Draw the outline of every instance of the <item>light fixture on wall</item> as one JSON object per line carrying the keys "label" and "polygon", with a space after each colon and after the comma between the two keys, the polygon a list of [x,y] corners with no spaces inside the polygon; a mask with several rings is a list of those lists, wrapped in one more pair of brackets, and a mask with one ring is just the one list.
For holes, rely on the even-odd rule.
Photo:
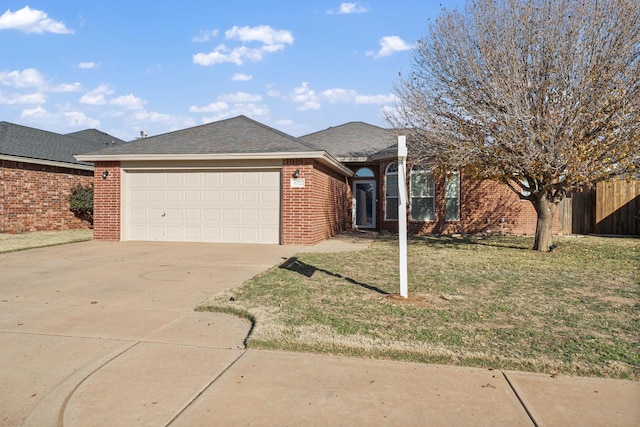
{"label": "light fixture on wall", "polygon": [[300,170],[298,169],[296,169],[293,174],[294,179],[295,178],[298,178],[300,175]]}
{"label": "light fixture on wall", "polygon": [[102,172],[102,179],[105,180],[106,180],[109,174],[109,172],[110,171],[106,170]]}

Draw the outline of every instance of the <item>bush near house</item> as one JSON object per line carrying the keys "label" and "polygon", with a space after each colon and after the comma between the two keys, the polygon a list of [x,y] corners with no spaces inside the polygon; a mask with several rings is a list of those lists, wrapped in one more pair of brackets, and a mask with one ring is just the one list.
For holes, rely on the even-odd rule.
{"label": "bush near house", "polygon": [[91,224],[93,224],[93,195],[94,191],[93,184],[90,184],[84,187],[80,182],[76,186],[71,189],[71,192],[68,198],[71,211],[79,218],[87,221]]}

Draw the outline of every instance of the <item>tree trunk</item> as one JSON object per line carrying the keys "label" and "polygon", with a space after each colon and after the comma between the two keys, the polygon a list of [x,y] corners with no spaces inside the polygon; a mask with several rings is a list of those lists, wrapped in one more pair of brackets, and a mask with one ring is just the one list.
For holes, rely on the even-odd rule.
{"label": "tree trunk", "polygon": [[544,192],[536,196],[536,201],[532,201],[533,204],[537,213],[537,223],[533,250],[544,252],[548,252],[552,244],[552,235],[553,217],[558,204],[548,199]]}

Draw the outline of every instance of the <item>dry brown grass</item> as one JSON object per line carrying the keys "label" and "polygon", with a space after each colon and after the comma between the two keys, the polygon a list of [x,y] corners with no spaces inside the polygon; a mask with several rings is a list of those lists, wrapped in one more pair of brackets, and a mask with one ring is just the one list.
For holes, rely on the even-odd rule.
{"label": "dry brown grass", "polygon": [[21,233],[22,234],[0,234],[0,253],[17,251],[22,250],[63,244],[91,240],[93,237],[93,231],[89,229],[82,229],[80,230],[48,231]]}
{"label": "dry brown grass", "polygon": [[306,351],[544,372],[640,379],[640,240],[587,237],[558,239],[559,248],[551,254],[530,251],[531,239],[507,237],[455,239],[443,238],[412,238],[409,243],[409,300],[398,298],[397,240],[387,238],[376,241],[369,249],[361,252],[329,254],[299,254],[283,264],[249,281],[242,287],[212,298],[203,309],[233,311],[254,319],[255,327],[247,343],[252,347]]}

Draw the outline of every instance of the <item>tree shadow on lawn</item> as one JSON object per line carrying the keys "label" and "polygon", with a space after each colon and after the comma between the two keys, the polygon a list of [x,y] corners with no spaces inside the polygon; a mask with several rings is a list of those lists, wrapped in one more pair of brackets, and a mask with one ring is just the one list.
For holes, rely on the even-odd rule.
{"label": "tree shadow on lawn", "polygon": [[291,257],[279,267],[305,276],[311,278],[316,271],[344,280],[352,284],[359,286],[368,290],[376,292],[383,295],[389,295],[389,293],[375,286],[360,282],[356,280],[346,276],[313,266],[302,261],[296,257]]}
{"label": "tree shadow on lawn", "polygon": [[479,236],[465,235],[458,237],[440,235],[438,236],[418,236],[410,237],[408,241],[418,244],[423,244],[435,247],[439,246],[448,247],[462,247],[471,245],[475,245],[499,248],[506,248],[527,251],[531,251],[532,243],[531,246],[517,245],[519,244],[509,241],[508,242],[509,237],[501,236],[493,236],[487,237]]}

